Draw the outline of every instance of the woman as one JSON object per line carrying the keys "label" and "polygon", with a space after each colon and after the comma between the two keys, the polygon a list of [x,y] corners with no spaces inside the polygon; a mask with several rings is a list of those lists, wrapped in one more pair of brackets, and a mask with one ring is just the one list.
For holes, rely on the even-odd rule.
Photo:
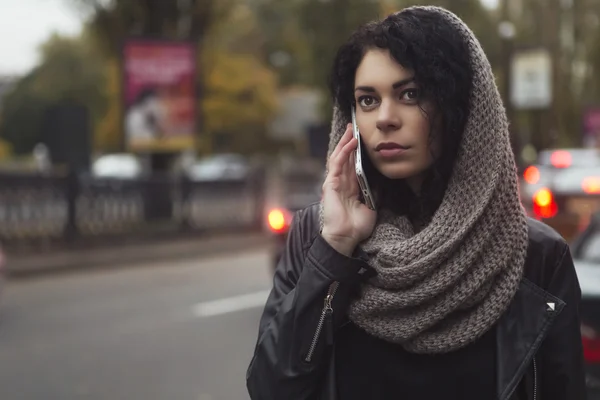
{"label": "woman", "polygon": [[[540,222],[527,219],[519,201],[515,164],[509,141],[506,116],[488,60],[472,32],[453,14],[438,7],[412,7],[358,29],[340,49],[333,67],[332,88],[335,108],[328,166],[321,203],[296,214],[286,250],[274,276],[274,286],[260,322],[258,341],[246,380],[251,399],[462,399],[537,399],[576,400],[585,398],[583,365],[578,308],[580,290],[567,243],[555,232]],[[351,132],[350,109],[355,104],[368,178],[377,201],[377,211],[370,210],[360,201],[352,154],[358,145]]]}

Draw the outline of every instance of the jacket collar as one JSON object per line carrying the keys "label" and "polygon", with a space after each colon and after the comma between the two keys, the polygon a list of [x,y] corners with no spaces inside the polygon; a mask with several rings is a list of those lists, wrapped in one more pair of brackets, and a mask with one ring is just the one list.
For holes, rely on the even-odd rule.
{"label": "jacket collar", "polygon": [[545,337],[551,324],[566,305],[563,301],[547,292],[527,279],[523,279],[508,309],[501,318],[497,326],[496,340],[497,378],[497,398],[501,400],[508,400],[514,392],[522,378]]}

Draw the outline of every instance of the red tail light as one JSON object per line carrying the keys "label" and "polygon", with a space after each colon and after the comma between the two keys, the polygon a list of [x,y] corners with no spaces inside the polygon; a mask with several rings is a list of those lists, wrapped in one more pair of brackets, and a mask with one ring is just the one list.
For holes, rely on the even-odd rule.
{"label": "red tail light", "polygon": [[567,168],[571,166],[572,162],[572,156],[570,152],[563,150],[557,150],[559,151],[554,151],[551,155],[550,161],[552,165],[556,168]]}
{"label": "red tail light", "polygon": [[524,178],[527,183],[532,184],[536,184],[539,182],[540,178],[540,173],[538,168],[534,166],[529,166],[524,172]]}
{"label": "red tail light", "polygon": [[600,177],[599,177],[591,176],[593,177],[588,177],[583,180],[582,183],[582,188],[586,193],[591,194],[600,194]]}
{"label": "red tail light", "polygon": [[267,218],[269,227],[273,232],[278,233],[285,232],[289,227],[291,220],[290,213],[285,210],[279,209],[275,209],[270,211]]}
{"label": "red tail light", "polygon": [[600,363],[600,338],[597,331],[590,327],[582,323],[581,328],[581,332],[584,355],[585,361],[588,363]]}
{"label": "red tail light", "polygon": [[542,188],[535,193],[533,197],[533,207],[535,215],[542,218],[552,218],[557,214],[558,210],[558,206],[551,191],[546,188]]}

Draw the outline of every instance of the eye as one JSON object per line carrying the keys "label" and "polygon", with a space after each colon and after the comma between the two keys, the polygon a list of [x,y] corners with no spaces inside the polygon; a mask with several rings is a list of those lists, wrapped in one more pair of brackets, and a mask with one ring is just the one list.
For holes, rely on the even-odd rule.
{"label": "eye", "polygon": [[358,98],[358,103],[361,107],[366,108],[368,108],[373,106],[376,104],[376,100],[374,97],[370,96],[362,96]]}
{"label": "eye", "polygon": [[406,100],[411,102],[415,102],[419,97],[419,93],[418,89],[408,89],[402,92],[401,97],[402,100]]}

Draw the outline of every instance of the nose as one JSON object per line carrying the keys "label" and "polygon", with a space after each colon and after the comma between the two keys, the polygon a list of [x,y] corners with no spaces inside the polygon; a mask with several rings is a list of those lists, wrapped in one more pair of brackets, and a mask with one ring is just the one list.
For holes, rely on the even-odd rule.
{"label": "nose", "polygon": [[378,108],[378,112],[376,125],[379,130],[384,133],[397,130],[401,127],[401,122],[398,114],[394,108],[393,102],[388,101],[383,101]]}

